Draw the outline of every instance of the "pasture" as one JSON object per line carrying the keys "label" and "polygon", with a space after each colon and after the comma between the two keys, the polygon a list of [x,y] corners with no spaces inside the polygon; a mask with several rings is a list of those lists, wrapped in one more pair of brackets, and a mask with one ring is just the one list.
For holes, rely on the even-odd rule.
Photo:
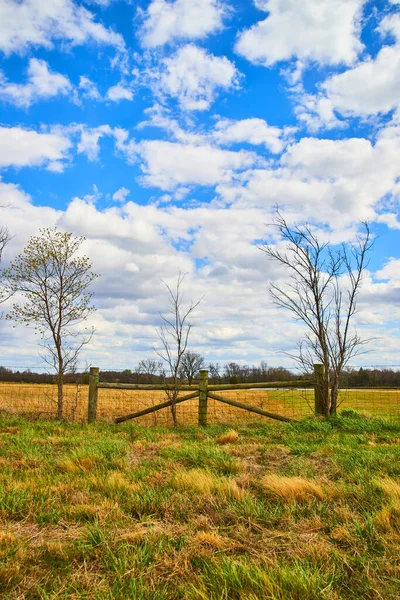
{"label": "pasture", "polygon": [[[0,383],[0,409],[9,413],[51,418],[56,416],[57,396],[56,385],[42,384]],[[281,389],[279,390],[230,390],[224,394],[235,400],[296,419],[301,419],[312,415],[314,408],[314,390]],[[140,391],[109,389],[100,389],[98,396],[98,421],[112,422],[116,418],[157,404],[165,400],[165,391]],[[340,410],[352,409],[366,412],[372,415],[391,417],[400,417],[400,389],[356,389],[340,391]],[[265,418],[210,399],[208,399],[208,415],[210,424],[262,423]],[[88,385],[65,385],[65,418],[70,421],[85,422],[87,418]],[[198,399],[193,399],[178,405],[177,410],[179,423],[185,426],[197,424]],[[141,417],[136,421],[141,425],[157,425],[168,426],[172,424],[170,409],[166,409]]]}
{"label": "pasture", "polygon": [[257,600],[337,600],[341,599],[394,600],[400,596],[400,422],[368,418],[350,412],[331,420],[309,419],[292,425],[265,421],[231,429],[216,425],[203,429],[188,427],[175,431],[160,427],[145,427],[130,423],[118,426],[103,423],[84,425],[42,420],[28,421],[18,416],[0,415],[0,597],[6,600],[81,600]]}

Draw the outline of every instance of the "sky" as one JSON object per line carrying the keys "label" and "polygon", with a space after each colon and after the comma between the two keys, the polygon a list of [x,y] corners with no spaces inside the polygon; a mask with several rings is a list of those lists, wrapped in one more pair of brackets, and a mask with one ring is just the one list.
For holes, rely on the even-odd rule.
{"label": "sky", "polygon": [[[363,220],[368,220],[375,240],[353,324],[364,338],[373,338],[366,353],[353,359],[352,365],[400,365],[400,0],[385,0],[31,0],[0,0],[0,222],[13,236],[3,255],[4,267],[42,227],[55,227],[86,238],[82,248],[100,275],[92,287],[96,313],[89,319],[96,332],[82,355],[81,368],[89,364],[106,369],[134,368],[141,358],[154,358],[161,313],[168,311],[165,283],[174,284],[179,269],[186,274],[183,287],[187,302],[203,299],[193,315],[190,347],[210,361],[293,366],[285,353],[294,351],[305,329],[271,301],[269,283],[283,281],[286,275],[257,248],[264,240],[279,243],[270,225],[277,205],[290,224],[309,222],[321,237],[335,244],[353,241]],[[0,320],[0,365],[37,369],[42,364],[34,331]]]}

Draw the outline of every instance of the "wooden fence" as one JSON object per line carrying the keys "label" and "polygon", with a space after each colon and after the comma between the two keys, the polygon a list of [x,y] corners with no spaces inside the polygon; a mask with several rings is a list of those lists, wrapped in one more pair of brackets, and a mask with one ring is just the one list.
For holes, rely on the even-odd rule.
{"label": "wooden fence", "polygon": [[[314,398],[315,414],[321,414],[322,407],[321,402],[321,377],[323,377],[323,370],[320,365],[316,365],[313,380],[299,380],[284,382],[269,382],[210,385],[208,381],[208,370],[201,370],[198,384],[192,386],[184,384],[179,386],[179,391],[189,393],[176,399],[174,404],[179,404],[194,398],[199,398],[198,405],[198,425],[203,427],[208,425],[208,398],[222,403],[270,418],[281,421],[290,422],[296,420],[287,416],[267,411],[262,408],[236,401],[220,394],[220,392],[231,390],[282,389],[296,389],[314,388]],[[175,389],[171,385],[149,384],[135,384],[105,383],[99,381],[99,368],[93,366],[90,370],[89,381],[88,412],[88,423],[96,422],[97,415],[98,389],[137,390],[148,391],[157,390],[166,391]],[[133,413],[116,418],[114,422],[119,423],[146,415],[172,406],[172,400],[166,401]]]}

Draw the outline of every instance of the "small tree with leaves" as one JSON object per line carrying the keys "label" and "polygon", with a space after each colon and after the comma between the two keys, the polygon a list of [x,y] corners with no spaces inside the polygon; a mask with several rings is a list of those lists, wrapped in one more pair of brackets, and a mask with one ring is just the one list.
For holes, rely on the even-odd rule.
{"label": "small tree with leaves", "polygon": [[[7,227],[1,225],[0,230],[0,262],[1,264],[3,252],[5,248],[10,241],[11,240],[11,236]],[[4,274],[2,271],[1,275],[0,288],[0,304],[6,301],[11,296],[11,292],[5,284],[4,286]]]}
{"label": "small tree with leaves", "polygon": [[157,331],[158,336],[161,344],[161,349],[155,349],[156,353],[163,361],[166,364],[167,370],[172,382],[171,389],[167,390],[167,394],[168,398],[171,403],[171,410],[174,426],[177,427],[176,403],[181,385],[180,373],[181,373],[182,360],[187,350],[188,342],[192,326],[189,322],[189,318],[201,301],[193,302],[184,307],[184,296],[181,288],[186,274],[179,272],[175,285],[171,286],[164,282],[168,292],[168,306],[170,315],[168,317],[160,314],[163,324]]}
{"label": "small tree with leaves", "polygon": [[182,357],[181,366],[181,373],[187,380],[189,385],[192,385],[193,379],[198,376],[200,369],[202,369],[205,363],[204,357],[200,354],[189,350],[188,349]]}
{"label": "small tree with leaves", "polygon": [[293,357],[299,362],[305,372],[312,372],[313,364],[318,362],[324,365],[324,378],[321,392],[323,400],[323,412],[325,416],[336,414],[338,403],[338,394],[341,374],[350,359],[360,352],[367,340],[362,339],[352,325],[353,318],[356,313],[359,293],[367,260],[367,255],[373,244],[368,224],[362,223],[363,231],[352,243],[336,246],[328,242],[321,242],[310,224],[290,226],[278,211],[275,223],[280,239],[286,244],[286,249],[282,250],[273,245],[266,245],[259,248],[271,259],[280,264],[289,275],[289,281],[285,284],[271,283],[270,290],[273,300],[278,306],[289,310],[296,319],[304,324],[308,330],[303,340],[299,342],[299,353]]}
{"label": "small tree with leaves", "polygon": [[75,371],[80,351],[91,339],[93,330],[82,333],[78,328],[95,309],[91,304],[92,294],[87,291],[91,282],[99,276],[93,272],[88,257],[79,255],[79,250],[85,238],[73,237],[72,233],[65,233],[53,228],[40,229],[40,235],[31,237],[22,254],[18,255],[4,272],[10,291],[21,294],[21,300],[15,302],[7,318],[28,326],[32,326],[41,338],[41,345],[45,351],[42,358],[56,371],[58,388],[57,409],[58,418],[63,418],[63,382],[65,373]]}

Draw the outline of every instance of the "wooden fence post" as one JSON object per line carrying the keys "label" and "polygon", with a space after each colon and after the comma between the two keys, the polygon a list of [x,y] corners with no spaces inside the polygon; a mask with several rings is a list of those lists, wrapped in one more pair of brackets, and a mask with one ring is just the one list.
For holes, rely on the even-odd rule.
{"label": "wooden fence post", "polygon": [[315,412],[316,415],[325,415],[324,396],[324,364],[314,364],[314,377],[315,381],[314,388]]}
{"label": "wooden fence post", "polygon": [[208,393],[208,370],[200,370],[199,379],[199,397],[198,420],[198,426],[207,426],[207,415]]}
{"label": "wooden fence post", "polygon": [[89,375],[89,382],[88,405],[88,423],[92,423],[96,422],[97,412],[98,389],[99,377],[99,368],[95,367],[91,367]]}

